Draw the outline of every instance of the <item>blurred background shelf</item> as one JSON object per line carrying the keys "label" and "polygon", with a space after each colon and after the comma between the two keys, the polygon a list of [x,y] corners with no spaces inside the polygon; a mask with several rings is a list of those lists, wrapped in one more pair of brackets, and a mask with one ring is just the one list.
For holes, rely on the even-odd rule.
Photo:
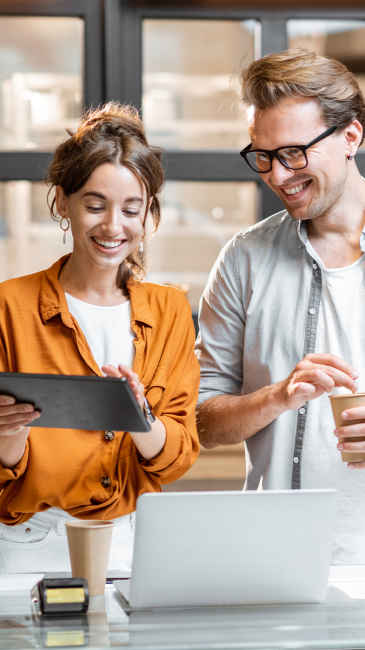
{"label": "blurred background shelf", "polygon": [[215,490],[241,490],[243,487],[245,471],[245,465],[243,444],[235,445],[225,445],[209,450],[202,448],[199,458],[189,471],[179,480],[165,486],[163,490],[172,491]]}

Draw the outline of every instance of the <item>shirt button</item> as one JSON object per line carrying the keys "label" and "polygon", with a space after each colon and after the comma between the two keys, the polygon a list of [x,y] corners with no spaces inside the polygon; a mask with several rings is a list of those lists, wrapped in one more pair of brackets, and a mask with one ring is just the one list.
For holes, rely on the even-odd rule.
{"label": "shirt button", "polygon": [[112,441],[114,439],[115,435],[113,431],[105,431],[104,436],[104,440],[107,441]]}
{"label": "shirt button", "polygon": [[314,315],[316,312],[315,308],[311,307],[312,308],[309,308],[308,312],[310,313],[308,314]]}
{"label": "shirt button", "polygon": [[316,270],[317,270],[318,266],[316,263],[313,263],[313,269]]}
{"label": "shirt button", "polygon": [[110,486],[111,484],[111,480],[108,476],[104,476],[101,478],[101,482],[102,486],[106,488]]}
{"label": "shirt button", "polygon": [[31,532],[31,528],[30,527],[27,527],[26,529],[25,527],[25,531],[26,533],[30,533]]}
{"label": "shirt button", "polygon": [[300,409],[299,407],[299,412],[302,416],[303,415],[307,412],[306,411],[305,407],[301,407]]}
{"label": "shirt button", "polygon": [[297,464],[299,463],[299,459],[298,457],[294,457],[293,459],[293,463]]}

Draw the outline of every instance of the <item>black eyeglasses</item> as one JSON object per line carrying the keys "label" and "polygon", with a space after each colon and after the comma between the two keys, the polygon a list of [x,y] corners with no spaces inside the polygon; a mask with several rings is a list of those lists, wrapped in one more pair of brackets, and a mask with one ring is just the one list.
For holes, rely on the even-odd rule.
{"label": "black eyeglasses", "polygon": [[252,144],[250,144],[240,151],[240,155],[244,158],[249,167],[258,173],[266,173],[271,171],[274,157],[285,167],[292,170],[297,170],[305,168],[308,164],[308,160],[306,152],[308,148],[325,138],[331,135],[338,128],[333,125],[306,145],[292,145],[279,147],[273,150],[255,149],[251,149]]}

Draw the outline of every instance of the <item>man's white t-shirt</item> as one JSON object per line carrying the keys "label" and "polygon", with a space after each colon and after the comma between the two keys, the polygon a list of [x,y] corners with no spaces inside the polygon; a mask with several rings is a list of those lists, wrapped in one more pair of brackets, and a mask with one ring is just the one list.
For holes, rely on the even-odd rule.
{"label": "man's white t-shirt", "polygon": [[[337,514],[333,556],[331,561],[336,564],[365,564],[365,470],[348,468],[336,446],[338,441],[333,432],[335,428],[328,393],[309,402],[302,461],[302,488],[337,488]],[[322,292],[316,346],[316,352],[327,352],[337,355],[352,366],[359,374],[358,390],[365,392],[365,256],[364,255],[349,267],[326,269],[322,267]],[[347,393],[346,389],[340,388],[333,391]]]}

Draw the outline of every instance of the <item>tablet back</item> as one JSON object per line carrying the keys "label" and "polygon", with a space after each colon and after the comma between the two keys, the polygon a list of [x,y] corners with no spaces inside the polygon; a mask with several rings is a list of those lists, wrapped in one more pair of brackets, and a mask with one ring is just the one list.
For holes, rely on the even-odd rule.
{"label": "tablet back", "polygon": [[0,393],[14,396],[18,402],[25,402],[34,404],[41,412],[41,416],[32,422],[30,426],[39,427],[85,429],[83,430],[108,430],[145,432],[151,429],[126,379],[112,377],[67,375],[34,373],[22,373],[0,372]]}
{"label": "tablet back", "polygon": [[335,490],[291,490],[287,491],[205,492],[155,493],[145,494],[138,498],[134,551],[130,589],[130,605],[132,609],[158,606],[211,605],[223,605],[251,603],[304,602],[319,602],[325,597],[331,551],[331,535],[335,513]]}

